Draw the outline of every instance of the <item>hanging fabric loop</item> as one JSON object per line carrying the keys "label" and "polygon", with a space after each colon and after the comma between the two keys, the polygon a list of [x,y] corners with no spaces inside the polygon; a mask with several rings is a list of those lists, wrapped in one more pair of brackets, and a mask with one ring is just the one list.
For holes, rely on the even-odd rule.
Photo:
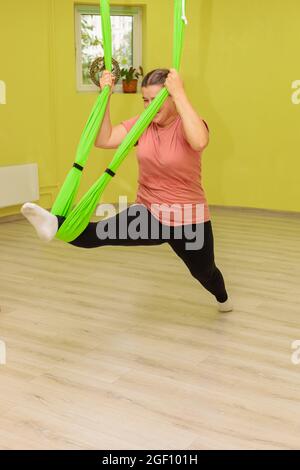
{"label": "hanging fabric loop", "polygon": [[[75,164],[68,174],[51,210],[52,214],[65,217],[65,220],[56,234],[56,238],[69,242],[75,240],[87,227],[93,214],[106,187],[115,175],[117,170],[161,108],[169,95],[167,88],[163,87],[152,102],[142,113],[117,150],[109,166],[81,199],[74,208],[73,203],[79,188],[82,171],[86,164],[89,155],[101,127],[109,100],[110,88],[107,84],[97,98],[80,139],[76,154]],[[174,0],[174,34],[173,57],[173,68],[179,71],[183,47],[184,29],[187,22],[185,15],[185,0]],[[110,11],[109,0],[101,0],[101,19],[103,35],[105,66],[110,72],[112,67],[112,45]]]}
{"label": "hanging fabric loop", "polygon": [[182,17],[181,17],[182,19],[185,23],[186,26],[188,23],[188,21],[186,15],[186,7],[185,0],[182,0]]}

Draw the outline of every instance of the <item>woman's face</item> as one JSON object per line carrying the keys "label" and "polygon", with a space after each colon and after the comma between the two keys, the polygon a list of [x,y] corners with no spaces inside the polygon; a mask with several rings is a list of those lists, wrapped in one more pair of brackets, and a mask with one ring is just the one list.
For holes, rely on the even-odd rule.
{"label": "woman's face", "polygon": [[[170,95],[164,103],[161,108],[159,112],[158,112],[153,120],[155,123],[163,125],[166,122],[171,118],[174,118],[178,113],[172,97]],[[142,96],[144,103],[144,107],[147,108],[155,98],[160,91],[163,87],[160,85],[150,85],[146,87],[142,87],[141,92],[142,90]]]}

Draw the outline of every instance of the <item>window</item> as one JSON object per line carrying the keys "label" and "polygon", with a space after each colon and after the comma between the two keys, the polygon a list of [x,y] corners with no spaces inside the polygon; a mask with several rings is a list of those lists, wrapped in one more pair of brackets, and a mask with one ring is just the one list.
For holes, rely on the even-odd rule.
{"label": "window", "polygon": [[[100,90],[93,83],[89,76],[89,67],[96,58],[104,55],[102,44],[102,32],[100,12],[98,6],[80,5],[75,7],[76,35],[76,54],[77,88],[78,91],[95,91]],[[127,7],[111,6],[112,52],[112,56],[119,64],[120,68],[126,68],[132,66],[138,69],[142,62],[142,9],[139,7]],[[115,92],[122,92],[122,80],[121,77],[115,88]]]}

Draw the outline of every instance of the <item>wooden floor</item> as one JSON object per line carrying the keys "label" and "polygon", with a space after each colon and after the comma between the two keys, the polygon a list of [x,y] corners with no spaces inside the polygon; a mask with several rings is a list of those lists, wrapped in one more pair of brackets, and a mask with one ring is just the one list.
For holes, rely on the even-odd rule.
{"label": "wooden floor", "polygon": [[7,345],[7,366],[0,366],[0,449],[300,449],[300,367],[291,363],[291,343],[300,338],[300,218],[215,209],[212,218],[215,240],[216,261],[224,276],[236,310],[226,315],[218,313],[212,296],[201,287],[167,245],[159,247],[79,249],[56,240],[49,245],[38,241],[32,228],[25,220],[0,224],[1,288],[0,338]]}

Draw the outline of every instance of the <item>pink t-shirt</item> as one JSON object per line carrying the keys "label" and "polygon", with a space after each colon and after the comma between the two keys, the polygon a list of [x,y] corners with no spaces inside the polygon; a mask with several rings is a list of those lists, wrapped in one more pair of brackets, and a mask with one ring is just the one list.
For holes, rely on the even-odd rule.
{"label": "pink t-shirt", "polygon": [[[204,222],[210,220],[210,214],[204,190],[201,183],[201,158],[202,152],[195,151],[185,138],[181,116],[180,115],[166,128],[159,127],[155,122],[151,122],[138,141],[137,154],[139,169],[138,191],[135,203],[145,205],[160,222],[166,225],[176,226]],[[122,122],[128,133],[140,116],[140,114],[130,119]]]}

